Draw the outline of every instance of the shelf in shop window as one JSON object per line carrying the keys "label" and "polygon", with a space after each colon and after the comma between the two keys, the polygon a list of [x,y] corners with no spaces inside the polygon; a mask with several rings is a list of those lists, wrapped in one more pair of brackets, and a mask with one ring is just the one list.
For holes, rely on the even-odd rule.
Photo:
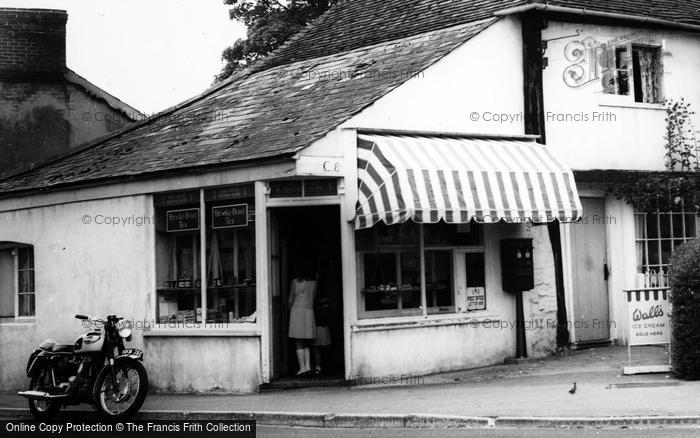
{"label": "shelf in shop window", "polygon": [[387,294],[404,293],[408,293],[419,292],[421,288],[415,287],[409,287],[411,288],[383,289],[365,289],[361,290],[361,293],[368,294]]}

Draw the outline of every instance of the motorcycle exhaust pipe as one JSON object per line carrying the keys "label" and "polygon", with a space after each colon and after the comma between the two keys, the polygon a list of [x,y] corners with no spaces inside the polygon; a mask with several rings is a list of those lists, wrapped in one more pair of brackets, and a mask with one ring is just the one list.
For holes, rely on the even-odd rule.
{"label": "motorcycle exhaust pipe", "polygon": [[49,401],[68,397],[68,394],[50,394],[45,392],[39,391],[21,391],[17,394],[31,400]]}

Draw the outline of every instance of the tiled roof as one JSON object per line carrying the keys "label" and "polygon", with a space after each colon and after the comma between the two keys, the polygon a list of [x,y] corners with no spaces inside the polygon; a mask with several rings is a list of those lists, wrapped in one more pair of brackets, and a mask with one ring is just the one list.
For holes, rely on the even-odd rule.
{"label": "tiled roof", "polygon": [[307,146],[408,79],[411,73],[420,72],[493,22],[495,12],[514,7],[532,4],[559,6],[656,18],[690,24],[700,24],[700,0],[538,0],[342,0],[272,54],[230,80],[156,117],[133,124],[115,135],[88,144],[72,155],[0,182],[0,193],[34,190],[166,172],[186,168],[197,168],[290,155]]}
{"label": "tiled roof", "polygon": [[243,74],[162,116],[133,124],[116,136],[95,142],[72,155],[0,182],[0,193],[41,189],[160,173],[186,168],[195,168],[290,155],[309,145],[370,104],[416,74],[420,72],[491,24],[495,19],[452,27],[390,42],[273,68],[260,72]]}
{"label": "tiled roof", "polygon": [[368,45],[405,37],[428,31],[491,17],[495,12],[518,6],[538,4],[649,17],[691,24],[700,24],[700,0],[490,0],[342,0],[281,47],[271,56],[262,60],[254,68],[263,68],[341,52]]}

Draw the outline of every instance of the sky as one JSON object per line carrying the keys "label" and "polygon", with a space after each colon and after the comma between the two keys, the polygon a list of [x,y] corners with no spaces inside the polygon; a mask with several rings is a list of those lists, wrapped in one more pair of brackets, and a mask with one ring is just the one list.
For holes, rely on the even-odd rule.
{"label": "sky", "polygon": [[210,86],[223,65],[221,54],[224,48],[245,35],[245,26],[229,19],[228,8],[221,0],[0,0],[0,7],[63,9],[68,12],[67,35],[67,64],[70,69],[140,111],[149,114],[163,110],[200,93]]}

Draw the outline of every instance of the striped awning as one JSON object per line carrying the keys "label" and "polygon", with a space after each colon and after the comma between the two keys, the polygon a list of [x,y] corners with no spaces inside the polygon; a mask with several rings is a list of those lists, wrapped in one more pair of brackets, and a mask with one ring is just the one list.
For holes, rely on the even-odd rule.
{"label": "striped awning", "polygon": [[535,142],[534,138],[452,137],[439,136],[358,134],[358,199],[355,224],[357,229],[368,228],[382,221],[389,225],[411,220],[421,223],[435,223],[442,220],[448,223],[466,223],[474,220],[481,223],[493,223],[501,221],[516,223],[528,222],[541,223],[554,221],[571,222],[580,219],[581,207],[572,172],[557,159],[548,148]]}

